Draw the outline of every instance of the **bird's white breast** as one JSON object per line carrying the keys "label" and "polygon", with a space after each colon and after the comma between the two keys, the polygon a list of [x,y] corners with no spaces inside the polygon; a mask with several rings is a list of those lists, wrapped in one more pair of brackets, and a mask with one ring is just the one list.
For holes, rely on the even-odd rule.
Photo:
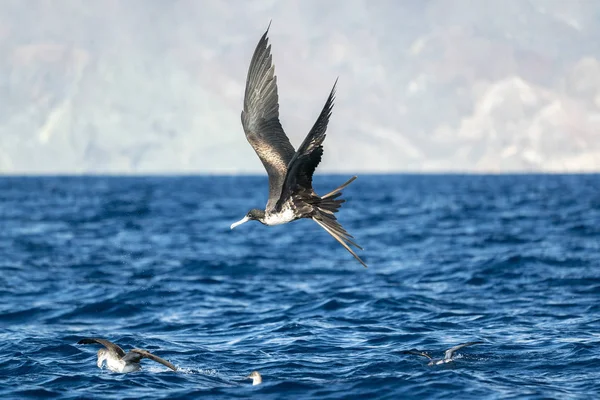
{"label": "bird's white breast", "polygon": [[266,213],[264,221],[266,225],[278,225],[290,222],[296,219],[296,215],[294,213],[292,209],[288,208],[276,213]]}
{"label": "bird's white breast", "polygon": [[138,363],[126,363],[125,361],[110,357],[106,359],[108,369],[114,372],[123,373],[127,373],[136,371],[142,368]]}
{"label": "bird's white breast", "polygon": [[108,369],[115,372],[123,372],[126,363],[123,361],[112,357],[108,357],[106,360],[106,364]]}
{"label": "bird's white breast", "polygon": [[439,359],[437,360],[433,360],[428,364],[431,365],[440,365],[452,362],[454,361],[451,359]]}

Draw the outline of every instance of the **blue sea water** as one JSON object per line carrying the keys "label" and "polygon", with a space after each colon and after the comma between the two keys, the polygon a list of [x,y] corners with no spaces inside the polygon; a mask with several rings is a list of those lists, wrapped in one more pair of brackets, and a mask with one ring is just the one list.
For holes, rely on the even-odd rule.
{"label": "blue sea water", "polygon": [[[0,398],[119,399],[249,398],[273,399],[402,398],[598,398],[600,394],[600,175],[436,176],[390,176],[362,176],[344,191],[345,202],[338,219],[365,249],[359,253],[370,266],[366,270],[312,221],[304,220],[271,228],[252,221],[231,231],[228,225],[244,216],[249,208],[265,206],[267,189],[266,177],[0,177]],[[96,367],[96,346],[76,345],[79,338],[104,337],[127,349],[143,347],[179,366],[177,374],[147,359],[139,373],[118,374]],[[414,347],[440,355],[450,346],[473,339],[486,343],[460,350],[455,363],[429,368],[425,358],[401,353]],[[319,176],[314,185],[323,194],[345,181],[346,176]],[[253,370],[260,370],[265,382],[257,387],[242,378]]]}

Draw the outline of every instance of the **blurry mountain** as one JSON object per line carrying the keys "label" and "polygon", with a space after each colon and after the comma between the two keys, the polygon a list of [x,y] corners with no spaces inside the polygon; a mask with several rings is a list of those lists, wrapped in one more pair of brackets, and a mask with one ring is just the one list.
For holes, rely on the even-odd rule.
{"label": "blurry mountain", "polygon": [[327,138],[322,171],[462,171],[485,172],[539,171],[600,171],[600,3],[591,1],[537,0],[380,0],[294,1],[74,0],[3,0],[0,9],[0,173],[214,173],[263,172],[262,166],[244,138],[240,120],[245,75],[254,47],[272,18],[270,35],[280,92],[281,121],[293,144],[297,147],[315,120],[336,77],[340,76],[336,105]]}

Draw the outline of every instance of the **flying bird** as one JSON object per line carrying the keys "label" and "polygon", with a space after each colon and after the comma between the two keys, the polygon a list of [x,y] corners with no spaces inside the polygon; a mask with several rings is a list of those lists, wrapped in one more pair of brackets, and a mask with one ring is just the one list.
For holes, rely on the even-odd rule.
{"label": "flying bird", "polygon": [[430,360],[428,364],[429,366],[440,365],[448,363],[453,362],[454,353],[458,350],[464,347],[484,343],[481,341],[476,341],[470,342],[460,344],[453,347],[445,351],[444,358],[440,359],[435,359],[428,354],[427,352],[419,350],[411,350],[403,351],[404,354],[409,354],[421,356],[428,358]]}
{"label": "flying bird", "polygon": [[279,120],[278,89],[267,35],[268,28],[255,49],[248,72],[246,84],[243,110],[241,114],[242,125],[247,139],[256,152],[267,172],[269,180],[269,195],[265,210],[253,208],[239,221],[231,225],[231,229],[250,220],[256,220],[265,225],[279,225],[303,218],[308,218],[313,220],[334,238],[366,268],[366,263],[352,250],[350,246],[363,250],[339,223],[335,215],[345,201],[340,198],[342,190],[356,179],[356,175],[342,185],[323,196],[317,195],[312,186],[313,175],[323,155],[323,144],[335,97],[336,81],[318,118],[299,148],[295,150],[285,133]]}
{"label": "flying bird", "polygon": [[107,366],[112,372],[127,373],[137,371],[141,369],[140,362],[144,357],[162,364],[174,371],[178,370],[173,364],[145,350],[137,349],[131,349],[128,354],[119,346],[107,340],[98,338],[83,338],[77,344],[99,344],[105,346],[97,351],[97,364],[99,368],[103,368],[104,361],[106,361]]}

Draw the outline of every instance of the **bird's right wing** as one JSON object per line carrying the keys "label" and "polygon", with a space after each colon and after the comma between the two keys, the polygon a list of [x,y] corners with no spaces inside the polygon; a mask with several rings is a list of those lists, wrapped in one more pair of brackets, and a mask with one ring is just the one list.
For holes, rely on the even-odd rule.
{"label": "bird's right wing", "polygon": [[242,124],[248,141],[254,149],[264,166],[269,176],[269,197],[266,209],[272,209],[279,198],[287,171],[287,166],[294,155],[295,151],[284,131],[279,120],[279,109],[277,84],[267,36],[268,28],[257,45],[251,61],[247,77],[243,110],[241,116]]}
{"label": "bird's right wing", "polygon": [[477,344],[481,344],[484,342],[480,341],[475,341],[473,342],[469,342],[460,344],[449,349],[445,351],[445,359],[452,359],[453,356],[456,351],[464,347],[473,345]]}
{"label": "bird's right wing", "polygon": [[417,350],[407,350],[402,352],[404,354],[408,354],[422,356],[427,358],[432,361],[432,357],[427,353],[423,351]]}
{"label": "bird's right wing", "polygon": [[107,348],[110,351],[115,353],[121,358],[126,355],[125,351],[117,345],[105,339],[97,338],[85,338],[78,341],[78,344],[100,344]]}
{"label": "bird's right wing", "polygon": [[296,185],[305,188],[312,188],[312,180],[314,172],[321,160],[323,153],[323,144],[326,134],[328,124],[332,111],[334,105],[337,80],[336,80],[321,112],[312,128],[288,164],[288,169],[283,189],[284,196],[295,191]]}
{"label": "bird's right wing", "polygon": [[176,371],[177,369],[173,364],[145,350],[139,349],[132,349],[123,359],[123,361],[132,361],[138,363],[140,362],[142,358],[146,358],[154,361],[164,365],[171,369],[171,370]]}

